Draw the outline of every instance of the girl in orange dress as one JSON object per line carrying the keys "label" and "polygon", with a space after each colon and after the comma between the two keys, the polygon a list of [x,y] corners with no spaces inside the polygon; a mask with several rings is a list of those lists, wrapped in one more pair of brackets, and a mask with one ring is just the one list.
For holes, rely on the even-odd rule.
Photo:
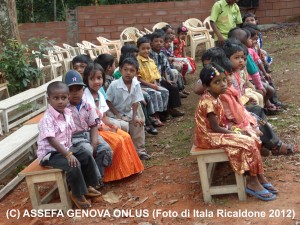
{"label": "girl in orange dress", "polygon": [[224,149],[229,159],[232,169],[239,174],[244,174],[245,172],[248,176],[246,190],[247,193],[265,201],[269,201],[275,199],[276,195],[270,192],[279,192],[274,188],[269,191],[264,188],[262,184],[269,184],[264,175],[263,174],[263,167],[260,152],[260,145],[251,137],[246,133],[239,130],[228,130],[226,124],[223,107],[218,96],[226,92],[227,88],[226,71],[215,63],[205,65],[200,74],[200,78],[207,89],[200,99],[195,115],[194,145],[202,149],[215,149],[219,148]]}
{"label": "girl in orange dress", "polygon": [[99,64],[95,63],[91,63],[85,68],[83,76],[83,80],[87,87],[84,91],[83,99],[87,102],[92,106],[97,108],[101,121],[99,128],[99,133],[108,144],[109,144],[113,151],[113,155],[112,166],[107,166],[105,170],[103,182],[107,182],[121,179],[140,172],[144,170],[144,167],[137,153],[131,138],[129,134],[123,130],[119,129],[112,123],[106,119],[106,115],[105,112],[109,109],[107,105],[103,95],[99,91],[105,81],[105,73],[103,69]]}

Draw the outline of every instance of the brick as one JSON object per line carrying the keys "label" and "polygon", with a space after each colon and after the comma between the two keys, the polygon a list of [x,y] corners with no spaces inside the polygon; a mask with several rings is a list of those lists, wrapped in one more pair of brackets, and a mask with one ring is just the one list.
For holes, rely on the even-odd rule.
{"label": "brick", "polygon": [[151,17],[150,20],[151,23],[154,23],[163,22],[162,18],[160,17]]}
{"label": "brick", "polygon": [[159,10],[154,13],[159,16],[166,15],[167,15],[167,12],[163,10]]}
{"label": "brick", "polygon": [[97,25],[110,25],[110,19],[98,19],[97,21]]}
{"label": "brick", "polygon": [[123,18],[114,18],[113,20],[112,18],[110,24],[112,25],[119,24],[123,24],[124,21]]}
{"label": "brick", "polygon": [[86,20],[84,24],[86,26],[92,26],[90,27],[94,26],[97,26],[97,20],[93,19],[95,20]]}
{"label": "brick", "polygon": [[122,24],[130,24],[131,25],[136,23],[137,22],[136,18],[127,18],[125,19],[124,17],[124,23]]}
{"label": "brick", "polygon": [[105,27],[101,26],[96,26],[98,27],[93,27],[91,30],[91,32],[96,33],[104,32],[105,31]]}
{"label": "brick", "polygon": [[266,12],[266,16],[272,17],[275,16],[279,16],[280,14],[280,10],[267,10]]}
{"label": "brick", "polygon": [[150,23],[150,18],[146,17],[141,17],[137,18],[137,21],[142,24],[149,23]]}
{"label": "brick", "polygon": [[287,16],[292,14],[292,9],[280,9],[280,16]]}
{"label": "brick", "polygon": [[287,6],[286,2],[280,1],[282,2],[278,2],[275,4],[273,4],[273,9],[283,9],[288,8],[285,6]]}

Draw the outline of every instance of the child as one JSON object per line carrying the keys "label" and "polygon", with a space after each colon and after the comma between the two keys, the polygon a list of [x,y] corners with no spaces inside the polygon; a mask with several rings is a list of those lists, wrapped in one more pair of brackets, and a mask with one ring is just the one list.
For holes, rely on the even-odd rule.
{"label": "child", "polygon": [[92,63],[87,66],[84,72],[84,76],[83,80],[87,87],[84,91],[83,100],[90,104],[94,108],[96,109],[101,120],[99,126],[98,124],[99,133],[103,138],[111,147],[114,153],[113,158],[112,166],[108,166],[105,171],[104,182],[107,182],[121,179],[140,172],[144,169],[143,165],[140,160],[138,156],[130,135],[126,132],[122,130],[117,128],[114,124],[112,119],[107,117],[106,113],[109,109],[103,95],[99,92],[99,88],[101,87],[105,80],[105,74],[103,69],[100,65],[96,63]]}
{"label": "child", "polygon": [[[194,73],[196,69],[196,65],[195,60],[189,57],[186,57],[185,48],[185,42],[187,34],[188,31],[186,27],[182,26],[179,26],[177,30],[177,36],[174,40],[173,42],[174,48],[174,52],[175,60],[177,61],[181,61],[188,66],[187,74],[188,73],[192,74]],[[183,79],[186,85],[186,83],[185,74],[183,74]]]}
{"label": "child", "polygon": [[181,61],[175,61],[175,59],[172,48],[172,44],[174,39],[174,35],[169,34],[165,34],[164,45],[163,49],[162,47],[162,51],[167,57],[171,68],[175,68],[176,69],[172,69],[174,76],[171,80],[178,84],[177,85],[180,92],[180,97],[182,98],[186,98],[190,93],[187,91],[185,89],[183,78],[185,75],[188,69],[188,68],[187,64],[186,64]]}
{"label": "child", "polygon": [[107,95],[108,97],[107,102],[112,116],[115,118],[121,119],[125,121],[129,124],[129,131],[138,154],[141,160],[147,160],[152,157],[146,153],[145,145],[144,121],[139,118],[137,114],[137,109],[140,101],[143,101],[144,99],[141,88],[139,83],[135,77],[138,71],[138,64],[135,58],[126,58],[121,62],[120,67],[120,71],[123,77],[119,79],[112,82],[107,91]]}
{"label": "child", "polygon": [[221,47],[223,46],[224,42],[228,37],[228,34],[230,30],[234,28],[238,25],[242,23],[242,19],[239,7],[236,3],[239,1],[237,0],[222,0],[215,2],[212,8],[210,16],[210,23],[213,30],[215,34],[214,39],[216,43],[216,46]]}
{"label": "child", "polygon": [[[84,70],[88,64],[93,62],[89,55],[84,54],[80,54],[82,55],[75,56],[72,61],[72,65],[73,69],[77,71],[81,76],[82,78]],[[103,87],[102,88],[101,86],[100,91],[104,96],[106,100],[106,96],[105,91]],[[62,80],[64,83],[65,79],[65,75],[64,73]]]}
{"label": "child", "polygon": [[67,181],[71,189],[71,199],[79,209],[92,207],[85,197],[88,193],[88,186],[95,186],[99,184],[99,179],[97,171],[97,166],[94,160],[92,153],[88,151],[81,151],[72,147],[71,136],[76,129],[70,110],[65,107],[68,105],[69,90],[66,84],[57,81],[49,84],[47,88],[48,101],[49,105],[44,115],[41,119],[38,125],[39,130],[37,155],[41,166],[49,166],[67,171],[66,172]]}
{"label": "child", "polygon": [[169,91],[168,110],[168,112],[171,116],[176,117],[182,116],[185,114],[176,109],[177,108],[181,106],[181,101],[178,87],[177,86],[174,82],[170,80],[174,75],[169,63],[166,55],[161,51],[163,47],[164,39],[164,35],[163,31],[161,32],[157,31],[151,34],[151,42],[150,44],[152,48],[150,52],[150,56],[154,61],[161,76],[160,83],[161,86],[165,88]]}
{"label": "child", "polygon": [[104,175],[104,171],[107,166],[111,166],[112,162],[112,150],[108,144],[98,133],[98,124],[100,120],[95,108],[92,108],[90,104],[82,100],[85,84],[83,83],[82,78],[78,72],[74,70],[71,70],[66,73],[65,82],[69,88],[69,98],[70,104],[66,107],[71,110],[73,119],[75,123],[76,128],[76,132],[72,136],[72,143],[74,148],[80,150],[80,149],[87,150],[92,152],[98,167],[100,174],[100,183],[101,185]]}
{"label": "child", "polygon": [[113,56],[109,54],[100,54],[94,61],[94,62],[100,64],[104,70],[105,72],[105,79],[104,88],[106,92],[111,82],[115,79],[113,75],[116,68],[115,65],[115,61]]}
{"label": "child", "polygon": [[141,88],[145,91],[150,95],[153,105],[155,113],[154,115],[159,126],[164,124],[159,119],[165,120],[166,118],[165,113],[166,115],[167,110],[169,95],[169,91],[165,88],[164,88],[159,85],[159,80],[162,78],[155,63],[153,59],[150,58],[150,52],[151,48],[149,39],[145,37],[138,38],[137,45],[139,52],[137,58],[139,66],[138,79],[141,83]]}
{"label": "child", "polygon": [[[138,49],[136,45],[127,44],[123,46],[122,45],[121,51],[121,55],[119,60],[120,62],[121,58],[125,59],[126,57],[131,56],[135,58],[136,56],[137,58],[138,53]],[[121,74],[119,71],[119,67],[115,69],[114,75],[115,79],[118,79],[123,76]]]}
{"label": "child", "polygon": [[[269,74],[271,72],[270,70],[270,66],[273,60],[272,57],[269,56],[266,51],[262,49],[263,45],[262,34],[261,32],[258,32],[258,44],[256,47],[258,51],[258,53],[261,59],[264,64],[266,70]],[[256,15],[250,12],[246,12],[248,13],[245,13],[242,20],[243,20],[243,24],[250,24],[257,25],[257,20]]]}
{"label": "child", "polygon": [[[275,199],[277,196],[269,191],[276,192],[278,191],[268,182],[263,174],[263,166],[260,154],[260,146],[256,145],[254,139],[246,135],[241,134],[236,131],[228,130],[225,123],[223,107],[219,99],[219,95],[224,93],[227,89],[227,83],[224,69],[213,63],[205,66],[200,73],[200,77],[207,90],[205,93],[200,99],[195,115],[195,128],[194,143],[196,147],[207,149],[213,149],[220,148],[224,149],[229,159],[232,169],[239,174],[243,174],[247,171],[248,177],[246,191],[247,193],[265,201],[269,201]],[[270,191],[266,190],[263,186],[267,186]]]}

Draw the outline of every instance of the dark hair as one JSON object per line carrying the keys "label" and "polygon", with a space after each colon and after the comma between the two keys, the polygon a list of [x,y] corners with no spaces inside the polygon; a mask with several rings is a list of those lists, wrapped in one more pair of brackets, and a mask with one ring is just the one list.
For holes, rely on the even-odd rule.
{"label": "dark hair", "polygon": [[163,30],[162,29],[159,29],[155,30],[151,35],[151,40],[150,38],[151,42],[156,38],[160,38],[164,39],[165,34]]}
{"label": "dark hair", "polygon": [[234,38],[230,38],[226,40],[223,46],[223,49],[226,55],[226,57],[230,58],[231,56],[237,52],[243,51],[244,53],[244,48],[242,43],[238,40]]}
{"label": "dark hair", "polygon": [[210,60],[214,57],[218,55],[223,55],[225,56],[223,49],[219,47],[213,47],[211,48],[210,48],[203,53],[201,59],[202,63],[206,60]]}
{"label": "dark hair", "polygon": [[183,27],[182,25],[178,27],[177,32],[178,36],[180,33],[187,33],[188,31],[188,30],[184,25]]}
{"label": "dark hair", "polygon": [[260,31],[260,29],[257,25],[250,23],[243,23],[241,27],[242,28],[250,28],[255,30],[256,31]]}
{"label": "dark hair", "polygon": [[236,28],[231,29],[228,34],[228,38],[235,38],[241,42],[244,43],[250,36],[250,32],[248,30],[244,30],[240,28],[236,27]]}
{"label": "dark hair", "polygon": [[124,58],[124,60],[120,61],[120,65],[119,65],[121,69],[125,64],[127,64],[131,65],[135,67],[137,71],[139,70],[139,66],[138,62],[136,58],[132,57],[129,56],[129,57]]}
{"label": "dark hair", "polygon": [[166,25],[161,29],[165,32],[165,34],[168,29],[172,29],[172,30],[174,29],[170,26],[172,25]]}
{"label": "dark hair", "polygon": [[103,83],[104,85],[105,81],[105,72],[101,65],[97,63],[93,62],[93,63],[88,64],[83,73],[83,80],[84,84],[86,84],[88,88],[89,86],[88,82],[90,75],[93,78],[95,75],[96,71],[100,71],[102,73]]}
{"label": "dark hair", "polygon": [[210,82],[212,81],[215,76],[218,76],[218,73],[224,73],[225,70],[222,67],[215,63],[211,63],[204,66],[202,70],[200,72],[200,78],[203,84],[207,86],[209,86]]}
{"label": "dark hair", "polygon": [[48,97],[52,95],[52,93],[56,90],[63,90],[67,92],[65,93],[69,93],[69,89],[67,85],[64,83],[60,81],[53,81],[55,82],[51,82],[47,87],[47,93]]}
{"label": "dark hair", "polygon": [[246,19],[250,17],[254,17],[256,20],[256,15],[254,13],[248,12],[246,13],[245,13],[242,19],[242,20],[244,23]]}
{"label": "dark hair", "polygon": [[136,45],[127,44],[127,45],[122,46],[121,50],[121,54],[134,53],[138,53],[138,49]]}
{"label": "dark hair", "polygon": [[101,54],[93,61],[96,63],[100,64],[104,70],[105,71],[107,70],[109,66],[112,66],[115,61],[114,57],[110,54]]}
{"label": "dark hair", "polygon": [[77,63],[83,63],[88,64],[92,62],[93,62],[90,56],[85,54],[80,54],[82,55],[75,56],[72,60],[72,65],[73,65]]}
{"label": "dark hair", "polygon": [[151,44],[150,43],[150,39],[147,39],[149,38],[142,36],[144,37],[139,38],[137,41],[137,48],[139,48],[142,44],[147,43]]}
{"label": "dark hair", "polygon": [[175,37],[169,34],[166,34],[164,39],[165,43],[167,41],[171,41],[172,42],[174,38]]}
{"label": "dark hair", "polygon": [[257,34],[256,30],[252,29],[253,28],[246,26],[248,27],[241,28],[247,32],[247,30],[250,34],[250,36],[251,38],[255,36],[256,34],[257,36]]}

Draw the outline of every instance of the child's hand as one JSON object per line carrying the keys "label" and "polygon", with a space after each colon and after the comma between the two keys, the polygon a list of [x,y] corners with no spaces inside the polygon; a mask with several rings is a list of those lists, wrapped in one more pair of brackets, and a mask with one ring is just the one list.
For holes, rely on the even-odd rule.
{"label": "child's hand", "polygon": [[267,81],[272,81],[272,78],[270,74],[268,72],[267,74],[266,72],[265,77]]}
{"label": "child's hand", "polygon": [[254,104],[252,105],[257,105],[258,103],[254,98],[250,97],[249,99],[249,103]]}
{"label": "child's hand", "polygon": [[91,145],[93,148],[93,150],[96,150],[97,146],[100,144],[99,141],[100,140],[93,141],[95,140],[91,141]]}
{"label": "child's hand", "polygon": [[175,82],[170,80],[167,80],[165,81],[171,85],[175,85]]}
{"label": "child's hand", "polygon": [[174,57],[169,57],[168,60],[170,63],[174,62]]}
{"label": "child's hand", "polygon": [[67,157],[68,163],[70,167],[78,167],[79,166],[79,162],[75,156],[73,155],[69,155],[71,156]]}
{"label": "child's hand", "polygon": [[139,125],[140,127],[144,125],[144,121],[140,119],[139,120],[136,116],[134,119],[133,117],[133,122],[134,126],[135,126]]}
{"label": "child's hand", "polygon": [[119,113],[118,113],[115,115],[117,119],[121,119],[122,117],[123,116]]}
{"label": "child's hand", "polygon": [[157,84],[153,84],[152,83],[151,88],[155,90],[159,90],[159,88]]}

